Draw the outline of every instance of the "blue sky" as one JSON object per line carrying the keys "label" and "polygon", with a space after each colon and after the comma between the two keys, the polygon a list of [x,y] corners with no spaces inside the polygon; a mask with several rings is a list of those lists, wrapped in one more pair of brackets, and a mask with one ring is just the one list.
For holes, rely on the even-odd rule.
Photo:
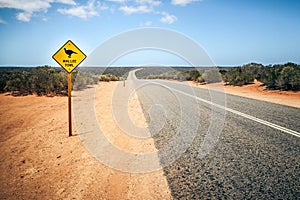
{"label": "blue sky", "polygon": [[[0,66],[20,66],[57,65],[51,57],[69,38],[88,56],[101,44],[114,36],[127,31],[148,27],[157,27],[176,31],[190,38],[202,46],[216,65],[239,65],[254,62],[269,64],[292,62],[300,63],[300,1],[296,0],[174,0],[167,1],[153,0],[91,0],[87,1],[77,0],[0,0]],[[142,65],[152,63],[164,65],[186,65],[185,61],[173,55],[163,52],[147,50],[133,53],[122,58],[115,62],[116,65]]]}

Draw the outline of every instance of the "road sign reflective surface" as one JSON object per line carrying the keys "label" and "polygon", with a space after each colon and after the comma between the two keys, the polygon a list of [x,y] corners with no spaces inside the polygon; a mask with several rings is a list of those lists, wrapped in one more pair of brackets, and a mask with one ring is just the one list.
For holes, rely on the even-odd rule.
{"label": "road sign reflective surface", "polygon": [[52,57],[57,63],[69,73],[71,73],[86,57],[86,55],[70,40],[68,40]]}

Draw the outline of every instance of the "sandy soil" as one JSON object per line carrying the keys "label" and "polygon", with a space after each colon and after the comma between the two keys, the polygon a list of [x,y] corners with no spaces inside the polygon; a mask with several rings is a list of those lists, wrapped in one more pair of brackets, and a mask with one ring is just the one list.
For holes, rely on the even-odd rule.
{"label": "sandy soil", "polygon": [[[140,139],[129,136],[121,130],[115,122],[112,112],[112,90],[105,89],[108,87],[112,88],[116,87],[116,82],[114,83],[103,83],[98,85],[98,89],[96,93],[96,102],[95,107],[97,111],[102,111],[97,113],[97,118],[101,126],[103,132],[111,142],[113,144],[125,151],[135,153],[144,153],[157,151],[154,144],[154,140],[152,138]],[[118,186],[118,193],[127,195],[125,199],[171,199],[171,195],[168,186],[166,178],[164,177],[162,169],[151,173],[139,174],[130,174],[117,171],[111,177]],[[140,127],[147,127],[146,120],[139,102],[137,94],[133,93],[128,103],[128,113],[134,124]],[[121,195],[113,199],[124,199]]]}
{"label": "sandy soil", "polygon": [[[38,97],[34,96],[18,97],[7,96],[1,93],[0,101],[0,199],[171,199],[171,197],[166,180],[161,171],[145,174],[130,174],[114,170],[102,164],[91,155],[87,151],[83,146],[79,137],[74,127],[74,136],[68,138],[67,109],[67,97]],[[101,83],[98,88],[101,93],[101,105],[97,104],[102,112],[111,110],[110,106],[110,97],[115,83]],[[137,100],[133,97],[130,104],[132,108],[130,112],[133,119],[137,120],[137,124],[144,124],[144,119]],[[131,149],[131,143],[124,139],[115,138],[114,142]],[[117,130],[112,134],[120,134],[113,123],[108,123],[107,130]],[[109,116],[104,120],[111,120],[109,115],[97,115],[99,116]],[[154,149],[154,144],[150,141],[149,146]]]}
{"label": "sandy soil", "polygon": [[[67,97],[38,97],[34,96],[14,97],[0,93],[0,199],[171,199],[171,197],[167,183],[162,171],[145,174],[129,174],[114,170],[103,165],[91,155],[87,151],[83,146],[80,139],[76,134],[75,125],[73,131],[76,136],[68,137],[67,111]],[[226,93],[243,96],[300,108],[300,92],[268,91],[257,82],[253,84],[241,87],[225,86]],[[109,125],[103,128],[112,142],[120,147],[134,152],[155,151],[155,147],[151,139],[144,141],[143,146],[139,145],[139,141],[126,137],[113,122],[111,114],[102,115],[98,114],[98,120]],[[96,99],[101,97],[101,103],[96,104],[96,109],[109,114],[111,110],[111,94],[116,83],[101,83],[98,88]],[[146,127],[145,119],[135,94],[129,102],[129,112],[133,121],[139,126]],[[197,87],[207,87],[205,84]],[[191,85],[196,86],[195,83],[190,82]]]}
{"label": "sandy soil", "polygon": [[[259,82],[255,80],[254,84],[251,84],[243,86],[233,86],[225,85],[223,88],[226,93],[245,97],[260,100],[278,104],[290,106],[300,108],[300,91],[297,92],[289,91],[269,90]],[[204,88],[208,88],[208,85],[201,85],[191,81],[187,83],[193,86]],[[217,91],[220,85],[221,84],[209,84],[210,89],[214,89],[214,87]]]}

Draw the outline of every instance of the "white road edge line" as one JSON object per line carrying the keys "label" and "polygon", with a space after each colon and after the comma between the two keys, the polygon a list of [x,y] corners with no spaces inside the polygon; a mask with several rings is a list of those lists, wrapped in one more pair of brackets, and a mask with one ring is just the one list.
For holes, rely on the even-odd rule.
{"label": "white road edge line", "polygon": [[203,102],[214,106],[225,110],[227,111],[238,115],[254,121],[265,125],[273,128],[298,137],[300,137],[300,133],[296,131],[280,126],[275,124],[258,118],[241,112],[235,110],[212,102],[189,94],[173,88],[167,87],[169,86],[164,85],[164,87],[165,87],[176,92],[183,94],[192,98],[196,98],[198,100]]}

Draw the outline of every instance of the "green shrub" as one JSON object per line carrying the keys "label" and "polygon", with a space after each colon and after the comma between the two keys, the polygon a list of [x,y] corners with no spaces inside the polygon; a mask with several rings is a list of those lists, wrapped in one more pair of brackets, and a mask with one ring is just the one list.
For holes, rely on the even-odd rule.
{"label": "green shrub", "polygon": [[119,81],[120,79],[120,77],[115,75],[109,74],[103,74],[105,75],[100,75],[99,77],[99,81],[103,81],[107,82],[112,81]]}
{"label": "green shrub", "polygon": [[286,66],[284,67],[283,67],[276,81],[276,86],[281,89],[284,90],[299,90],[300,88],[300,72],[299,68],[291,66]]}
{"label": "green shrub", "polygon": [[94,75],[88,73],[82,72],[76,72],[75,78],[76,77],[74,80],[75,81],[74,84],[73,89],[76,90],[81,90],[85,88],[89,85],[92,85],[97,84],[98,80],[98,77]]}
{"label": "green shrub", "polygon": [[253,83],[254,79],[254,74],[250,71],[252,70],[248,70],[247,67],[236,67],[229,69],[226,73],[222,75],[223,81],[227,84],[231,85],[240,86],[247,84]]}
{"label": "green shrub", "polygon": [[243,85],[251,83],[256,79],[264,84],[269,89],[292,90],[300,90],[300,66],[294,63],[287,63],[283,65],[277,65],[279,64],[274,65],[264,66],[260,64],[252,63],[239,67],[234,67],[222,72],[222,77],[224,82],[231,85]]}
{"label": "green shrub", "polygon": [[[3,90],[7,92],[12,92],[13,95],[20,95],[37,94],[38,96],[47,95],[67,95],[68,86],[67,73],[61,69],[53,68],[49,66],[40,66],[42,67],[28,68],[14,68],[2,73],[3,74],[8,74],[4,89]],[[73,86],[76,79],[75,89],[82,89],[89,85],[94,84],[98,82],[98,78],[92,76],[87,74],[81,73],[74,71],[73,73],[72,80]]]}
{"label": "green shrub", "polygon": [[203,83],[205,82],[204,78],[201,76],[199,76],[196,81],[196,82]]}
{"label": "green shrub", "polygon": [[216,70],[206,70],[202,75],[202,77],[206,83],[214,83],[221,82],[222,78],[221,80],[221,74]]}

